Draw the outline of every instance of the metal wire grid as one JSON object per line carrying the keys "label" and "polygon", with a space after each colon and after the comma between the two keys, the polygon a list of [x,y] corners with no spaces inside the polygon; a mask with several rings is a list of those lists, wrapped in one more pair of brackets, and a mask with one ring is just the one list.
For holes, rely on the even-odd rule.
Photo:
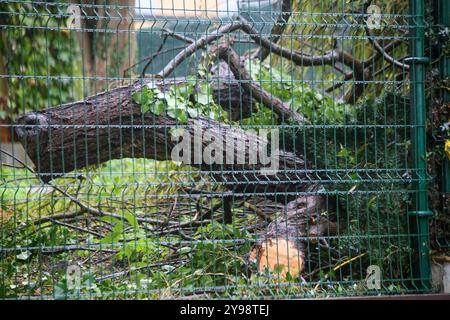
{"label": "metal wire grid", "polygon": [[[218,1],[214,8],[177,6],[151,1],[149,5],[124,1],[79,3],[68,12],[69,3],[34,1],[1,1],[2,51],[8,63],[0,78],[9,85],[7,108],[14,114],[33,114],[2,126],[11,131],[11,143],[2,142],[2,147],[20,140],[36,166],[32,172],[29,158],[13,160],[14,168],[2,165],[1,293],[4,298],[173,298],[191,296],[202,298],[264,298],[428,292],[426,272],[418,273],[418,248],[413,241],[423,236],[409,217],[418,184],[424,181],[421,169],[411,163],[411,133],[421,125],[410,119],[411,102],[408,97],[417,80],[409,78],[409,41],[418,40],[414,32],[422,16],[408,14],[408,6],[402,3],[386,5],[378,21],[383,29],[367,30],[367,19],[371,17],[359,1],[345,4],[307,1],[290,4],[279,38],[271,32],[280,22],[280,12],[287,1],[248,3],[222,9]],[[175,110],[188,106],[194,94],[197,111],[207,127],[237,126],[243,129],[279,129],[280,148],[297,155],[302,161],[290,168],[282,165],[279,174],[262,178],[254,166],[186,166],[169,160],[172,130],[192,129],[194,124],[177,113],[169,117],[172,98]],[[284,49],[302,56],[304,63],[281,57],[272,46],[263,62],[255,55],[243,63],[251,78],[221,73],[220,63],[231,65],[230,58],[210,57],[211,49],[224,44],[243,56],[255,53],[267,37]],[[305,223],[307,233],[285,234],[275,246],[276,257],[269,257],[270,248],[264,238],[271,223],[284,222],[294,198],[304,205],[313,204],[314,211]],[[237,27],[185,59],[171,74],[157,75],[170,60],[184,52],[193,41],[216,34],[219,27],[247,20],[253,32]],[[182,79],[181,90],[161,91],[164,111],[156,111],[157,99],[150,103],[144,98],[149,83],[157,83],[160,89]],[[283,121],[275,111],[275,96],[308,119],[303,123]],[[381,287],[373,289],[368,283],[367,267],[376,265],[382,270]],[[283,240],[296,242],[301,253],[293,261],[282,247]],[[216,95],[206,94],[206,103],[199,108],[200,95],[194,91],[207,82],[207,92],[217,82]],[[271,95],[269,106],[244,84],[256,84]],[[80,100],[84,102],[42,113],[36,111]],[[130,104],[148,116],[133,117],[126,113]],[[18,148],[2,154],[19,158]],[[276,259],[269,269],[262,267],[264,260]],[[344,52],[325,61],[323,54]],[[237,114],[233,117],[233,98],[237,96]],[[254,257],[258,244],[266,252]],[[323,228],[313,237],[312,227]],[[111,101],[111,109],[99,107]],[[48,117],[43,123],[36,114]],[[56,146],[44,149],[50,141]],[[111,121],[118,114],[119,123]]]}

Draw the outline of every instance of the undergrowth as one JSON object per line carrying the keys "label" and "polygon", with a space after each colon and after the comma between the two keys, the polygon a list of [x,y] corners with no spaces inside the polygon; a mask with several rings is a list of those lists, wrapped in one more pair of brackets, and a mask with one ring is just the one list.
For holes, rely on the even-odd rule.
{"label": "undergrowth", "polygon": [[[277,96],[311,121],[312,126],[289,123],[281,125],[270,109],[257,104],[251,117],[235,123],[226,120],[226,113],[213,103],[208,85],[195,94],[194,84],[188,84],[164,94],[153,88],[146,88],[132,97],[145,112],[166,113],[183,123],[190,117],[205,116],[247,128],[258,126],[280,126],[281,147],[304,156],[310,165],[309,176],[325,185],[330,217],[339,225],[339,235],[325,239],[329,246],[309,246],[306,253],[319,257],[319,264],[309,264],[302,276],[282,278],[277,271],[256,273],[246,257],[267,221],[247,209],[241,199],[233,203],[233,224],[222,224],[223,213],[220,194],[226,190],[197,169],[169,161],[162,162],[146,159],[111,160],[99,166],[78,171],[75,175],[56,179],[52,183],[64,192],[40,182],[30,170],[2,167],[0,192],[2,215],[0,244],[1,248],[0,297],[7,298],[34,296],[61,298],[168,298],[189,296],[199,298],[322,297],[340,295],[374,294],[379,291],[368,291],[365,281],[367,266],[378,265],[382,271],[382,291],[386,293],[402,293],[412,289],[404,279],[412,279],[411,262],[412,252],[409,244],[407,214],[412,176],[408,169],[409,135],[408,119],[409,101],[395,93],[386,93],[381,98],[364,99],[360,105],[352,106],[320,93],[274,69],[255,61],[249,66],[253,79],[260,81],[263,88]],[[81,270],[80,288],[74,290],[66,268],[74,265]],[[258,208],[275,212],[280,210],[279,206],[261,201]],[[204,192],[211,197],[197,197],[191,188]],[[220,206],[209,217],[201,215],[216,206]],[[73,196],[93,211],[89,211],[73,201]],[[54,218],[66,214],[64,219]]]}

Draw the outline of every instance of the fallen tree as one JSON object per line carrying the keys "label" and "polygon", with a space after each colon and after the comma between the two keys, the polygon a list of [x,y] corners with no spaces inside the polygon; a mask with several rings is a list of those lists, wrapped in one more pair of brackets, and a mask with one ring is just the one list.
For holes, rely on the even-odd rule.
{"label": "fallen tree", "polygon": [[[132,157],[137,158],[149,158],[159,160],[171,160],[171,151],[179,141],[171,139],[170,129],[180,126],[178,121],[164,114],[142,113],[140,106],[132,101],[131,94],[140,88],[141,83],[131,87],[120,88],[91,97],[82,102],[78,102],[44,110],[40,112],[28,113],[18,118],[16,132],[31,159],[36,164],[36,171],[43,181],[47,181],[83,167],[100,164],[108,160]],[[195,152],[191,153],[191,163],[210,174],[234,193],[268,195],[283,201],[292,200],[305,204],[304,208],[291,212],[287,221],[283,214],[271,223],[271,231],[261,241],[259,247],[279,248],[278,238],[284,244],[287,240],[297,248],[304,239],[296,241],[294,239],[307,236],[303,231],[298,232],[297,227],[276,231],[278,226],[295,221],[294,226],[302,225],[304,230],[309,223],[311,214],[320,217],[320,211],[312,212],[310,206],[306,206],[307,191],[311,186],[320,187],[307,175],[308,167],[302,158],[290,152],[280,151],[276,159],[278,168],[275,174],[269,175],[259,171],[265,167],[261,163],[249,164],[251,155],[254,151],[250,147],[268,143],[259,136],[246,132],[242,129],[224,125],[212,119],[189,119],[189,123],[183,126],[191,138],[193,151],[198,128],[211,135],[225,140],[232,137],[234,141],[244,141],[245,150],[240,150],[237,145],[232,151],[237,164],[195,164]],[[208,141],[202,140],[203,149],[209,145]],[[223,158],[227,158],[227,150],[222,148]],[[286,252],[284,256],[291,256]]]}
{"label": "fallen tree", "polygon": [[[275,157],[276,170],[270,174],[264,172],[265,164],[250,161],[256,150],[251,146],[270,145],[267,139],[238,128],[201,116],[182,123],[164,113],[142,112],[140,105],[133,100],[133,94],[148,86],[157,87],[163,92],[174,86],[186,83],[186,79],[168,79],[174,69],[190,55],[233,31],[242,30],[264,49],[262,55],[269,50],[300,65],[332,65],[337,61],[354,68],[354,78],[364,77],[369,63],[356,61],[350,54],[334,50],[321,56],[302,55],[298,52],[290,52],[268,39],[261,38],[247,21],[240,19],[219,28],[216,33],[209,34],[192,42],[171,61],[154,79],[138,81],[131,85],[117,88],[90,97],[83,101],[63,105],[23,115],[16,119],[16,133],[35,165],[37,173],[44,182],[90,165],[97,165],[109,160],[130,157],[172,161],[171,152],[180,141],[172,138],[171,129],[184,128],[183,140],[189,139],[191,149],[195,149],[196,130],[201,130],[200,136],[208,135],[209,139],[201,141],[202,150],[208,147],[211,141],[230,139],[237,142],[232,149],[223,148],[219,151],[224,159],[232,152],[234,163],[208,163],[195,161],[196,153],[191,151],[188,163],[209,173],[215,180],[231,190],[234,195],[251,194],[272,197],[278,201],[289,202],[283,211],[276,216],[261,236],[251,255],[260,270],[265,268],[274,269],[281,263],[287,266],[291,275],[299,274],[305,265],[305,242],[317,244],[322,237],[336,234],[336,226],[321,214],[325,206],[321,183],[311,175],[311,167],[300,154],[280,150]],[[254,101],[261,103],[277,114],[281,123],[307,124],[308,120],[278,98],[266,91],[252,79],[245,69],[243,61],[227,42],[209,48],[210,56],[223,66],[211,81],[214,101],[229,112],[231,120],[251,115]],[[81,206],[86,206],[79,200],[71,199]],[[378,56],[387,55],[380,48]],[[361,94],[364,87],[356,91]],[[102,212],[92,211],[96,215]]]}

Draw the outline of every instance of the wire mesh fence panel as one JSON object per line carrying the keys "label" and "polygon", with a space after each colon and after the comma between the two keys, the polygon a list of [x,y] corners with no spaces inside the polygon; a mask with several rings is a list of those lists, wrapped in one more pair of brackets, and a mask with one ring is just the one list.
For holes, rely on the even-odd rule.
{"label": "wire mesh fence panel", "polygon": [[[398,1],[182,0],[84,0],[76,1],[0,1],[0,90],[1,146],[0,297],[9,299],[24,298],[155,298],[267,298],[348,296],[429,292],[428,197],[425,129],[424,56],[425,15],[423,1]],[[443,240],[449,235],[439,231]]]}

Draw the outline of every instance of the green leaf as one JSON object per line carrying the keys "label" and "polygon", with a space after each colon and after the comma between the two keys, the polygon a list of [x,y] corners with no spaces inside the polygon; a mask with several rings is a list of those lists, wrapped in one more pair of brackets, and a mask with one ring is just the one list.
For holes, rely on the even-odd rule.
{"label": "green leaf", "polygon": [[141,104],[141,112],[144,114],[148,112],[149,110],[150,112],[151,106],[152,105],[147,104]]}
{"label": "green leaf", "polygon": [[185,111],[185,110],[176,108],[178,109],[169,109],[167,113],[169,116],[177,120],[181,123],[187,123],[188,121],[188,116]]}
{"label": "green leaf", "polygon": [[114,217],[107,216],[103,216],[105,217],[100,218],[100,220],[105,222],[112,223],[116,224],[116,223],[120,222],[120,220]]}
{"label": "green leaf", "polygon": [[131,226],[133,226],[134,230],[137,231],[139,230],[139,226],[138,222],[135,217],[131,212],[126,211],[125,213],[124,211],[124,216]]}
{"label": "green leaf", "polygon": [[200,110],[196,108],[192,108],[188,107],[187,110],[188,113],[190,117],[195,118],[199,117],[201,114]]}
{"label": "green leaf", "polygon": [[155,88],[154,90],[153,88],[154,94],[154,95],[157,99],[161,100],[165,99],[165,95],[166,96],[164,92],[163,92],[157,88]]}
{"label": "green leaf", "polygon": [[205,93],[199,93],[197,96],[197,102],[203,105],[209,105],[207,104],[211,101],[209,95]]}
{"label": "green leaf", "polygon": [[346,148],[342,148],[337,154],[338,157],[347,157],[349,156],[349,152]]}
{"label": "green leaf", "polygon": [[137,91],[132,94],[132,97],[133,101],[141,105],[147,104],[151,103],[154,99],[154,92],[147,87],[143,87],[140,91]]}
{"label": "green leaf", "polygon": [[187,113],[183,110],[179,110],[181,111],[177,119],[179,120],[179,122],[183,123],[187,123],[188,121],[188,117]]}
{"label": "green leaf", "polygon": [[180,254],[190,253],[192,250],[192,248],[190,247],[183,247],[179,249],[178,252]]}
{"label": "green leaf", "polygon": [[285,268],[285,265],[283,264],[276,264],[273,271],[274,273],[278,274],[282,273]]}
{"label": "green leaf", "polygon": [[171,136],[175,138],[178,138],[183,136],[185,131],[185,129],[183,128],[171,128],[170,131]]}
{"label": "green leaf", "polygon": [[33,254],[29,251],[28,250],[24,251],[17,255],[16,258],[19,260],[25,261],[29,259],[28,258]]}
{"label": "green leaf", "polygon": [[115,226],[113,230],[100,241],[101,244],[112,244],[117,243],[117,242],[121,235],[123,231],[123,226],[124,228],[122,221],[118,221]]}
{"label": "green leaf", "polygon": [[141,92],[137,91],[137,92],[132,93],[132,99],[135,103],[140,104],[142,104],[142,96]]}
{"label": "green leaf", "polygon": [[175,109],[177,106],[177,100],[174,96],[170,94],[171,95],[167,95],[166,98],[165,97],[168,107],[168,109]]}
{"label": "green leaf", "polygon": [[151,107],[151,110],[154,114],[159,115],[165,111],[166,107],[164,102],[163,101],[155,100]]}

